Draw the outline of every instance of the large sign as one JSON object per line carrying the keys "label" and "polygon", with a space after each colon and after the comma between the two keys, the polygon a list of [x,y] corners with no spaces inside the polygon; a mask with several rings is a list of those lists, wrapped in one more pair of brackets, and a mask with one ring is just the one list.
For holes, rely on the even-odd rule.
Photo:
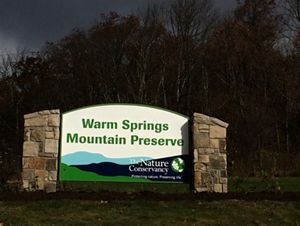
{"label": "large sign", "polygon": [[167,110],[141,105],[110,104],[112,105],[106,105],[92,106],[68,112],[62,115],[61,153],[60,168],[60,180],[65,181],[103,181],[126,182],[183,182],[187,180],[188,166],[188,117]]}

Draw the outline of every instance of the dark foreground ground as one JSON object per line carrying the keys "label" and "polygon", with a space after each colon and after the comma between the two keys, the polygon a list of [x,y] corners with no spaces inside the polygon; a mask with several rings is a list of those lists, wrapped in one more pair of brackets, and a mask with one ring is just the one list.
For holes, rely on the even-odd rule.
{"label": "dark foreground ground", "polygon": [[60,192],[53,194],[46,194],[39,192],[33,193],[0,193],[0,221],[7,225],[173,225],[289,225],[300,226],[300,193],[250,193],[206,194],[163,194],[148,192],[125,193],[119,192],[102,192],[98,193],[94,192],[89,193],[79,192]]}
{"label": "dark foreground ground", "polygon": [[99,201],[103,200],[110,201],[204,201],[208,202],[219,201],[233,200],[252,201],[261,201],[266,200],[271,201],[288,202],[293,201],[300,202],[300,192],[258,192],[244,193],[230,192],[226,194],[212,193],[201,193],[195,194],[189,193],[166,193],[144,192],[59,192],[47,194],[43,192],[2,192],[0,195],[0,202],[14,202],[18,201],[23,202],[37,201],[58,200],[76,200]]}
{"label": "dark foreground ground", "polygon": [[56,193],[48,194],[41,192],[18,192],[0,191],[0,224],[9,225],[173,225],[281,225],[291,225],[300,226],[300,178],[282,178],[273,180],[257,179],[243,179],[238,178],[229,181],[229,194],[217,194],[207,193],[195,194],[190,190],[188,185],[172,185],[168,184],[156,185],[140,184],[66,183],[61,186],[62,191]]}
{"label": "dark foreground ground", "polygon": [[300,225],[300,201],[299,194],[295,195],[285,194],[259,194],[243,196],[233,194],[216,196],[211,195],[191,196],[182,195],[142,193],[129,194],[125,193],[92,193],[88,194],[82,193],[60,193],[48,195],[38,193],[33,194],[23,194],[21,197],[10,194],[2,194],[0,204],[0,221],[7,225]]}

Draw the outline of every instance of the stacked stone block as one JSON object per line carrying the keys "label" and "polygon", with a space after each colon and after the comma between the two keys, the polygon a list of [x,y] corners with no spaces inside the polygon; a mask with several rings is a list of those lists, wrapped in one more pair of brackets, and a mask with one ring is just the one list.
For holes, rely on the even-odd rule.
{"label": "stacked stone block", "polygon": [[197,113],[194,113],[193,122],[193,137],[194,159],[194,187],[197,192],[210,192],[227,193],[227,185],[228,181],[227,176],[227,167],[226,144],[226,129],[228,126],[228,124],[218,119],[201,114]]}
{"label": "stacked stone block", "polygon": [[30,114],[24,116],[25,123],[24,132],[23,155],[22,163],[23,165],[22,180],[23,188],[30,191],[35,190],[44,190],[47,192],[55,192],[56,188],[58,160],[59,140],[60,134],[59,130],[60,124],[60,110],[46,110],[44,111],[37,112]]}

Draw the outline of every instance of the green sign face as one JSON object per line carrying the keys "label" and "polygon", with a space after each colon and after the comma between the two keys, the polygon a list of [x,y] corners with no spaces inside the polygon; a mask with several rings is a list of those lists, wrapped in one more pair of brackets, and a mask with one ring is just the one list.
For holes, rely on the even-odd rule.
{"label": "green sign face", "polygon": [[186,180],[187,176],[186,166],[188,162],[188,118],[179,114],[164,110],[141,105],[131,105],[113,104],[87,107],[63,114],[62,126],[61,149],[60,180],[65,181],[106,181],[129,182],[182,182]]}

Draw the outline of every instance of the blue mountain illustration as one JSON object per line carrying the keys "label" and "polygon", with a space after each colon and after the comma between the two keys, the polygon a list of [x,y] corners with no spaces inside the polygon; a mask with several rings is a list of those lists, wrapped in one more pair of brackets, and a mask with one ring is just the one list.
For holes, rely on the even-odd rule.
{"label": "blue mountain illustration", "polygon": [[94,163],[111,162],[121,165],[125,165],[132,164],[133,162],[137,163],[143,161],[151,160],[153,158],[145,157],[140,157],[120,158],[108,158],[101,154],[86,152],[88,151],[79,151],[74,153],[73,153],[62,156],[61,161],[61,162],[66,164],[69,165],[86,165]]}
{"label": "blue mountain illustration", "polygon": [[[177,172],[171,169],[171,164],[173,160],[179,157],[183,159],[186,164],[185,169],[189,169],[189,158],[188,154],[183,156],[175,156],[158,159],[153,159],[145,161],[143,164],[139,163],[126,165],[121,165],[111,162],[107,162],[95,163],[84,165],[71,165],[82,171],[95,173],[101,176],[107,176],[111,177],[116,176],[123,176],[132,177],[132,175],[136,175],[147,176],[147,180],[158,181],[177,181],[187,182],[189,177],[188,170],[184,170],[183,172]],[[163,167],[149,166],[149,161],[154,162],[168,162],[168,167]],[[161,179],[159,175],[167,176],[170,178]],[[170,169],[167,171],[158,171],[164,168]],[[136,169],[146,169],[144,170],[134,170]],[[181,176],[178,178],[175,176]]]}

